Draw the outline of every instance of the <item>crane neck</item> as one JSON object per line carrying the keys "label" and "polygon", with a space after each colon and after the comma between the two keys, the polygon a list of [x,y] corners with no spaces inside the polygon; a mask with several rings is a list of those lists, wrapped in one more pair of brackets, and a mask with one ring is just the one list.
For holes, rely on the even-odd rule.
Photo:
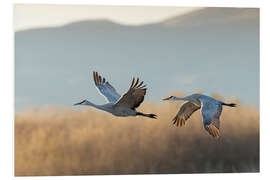
{"label": "crane neck", "polygon": [[187,101],[189,99],[184,98],[176,97],[175,96],[173,100],[182,100]]}
{"label": "crane neck", "polygon": [[87,100],[86,100],[84,104],[83,105],[91,106],[96,108],[99,109],[104,110],[103,106],[101,105],[97,105]]}

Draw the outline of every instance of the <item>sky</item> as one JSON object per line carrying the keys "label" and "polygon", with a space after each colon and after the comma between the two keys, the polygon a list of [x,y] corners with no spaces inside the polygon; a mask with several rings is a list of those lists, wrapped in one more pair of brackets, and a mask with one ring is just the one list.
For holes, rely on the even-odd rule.
{"label": "sky", "polygon": [[46,27],[60,26],[68,23],[77,21],[82,20],[87,20],[106,19],[120,24],[127,25],[137,26],[146,24],[159,22],[174,16],[184,14],[201,8],[183,7],[159,7],[143,6],[139,7],[133,6],[124,6],[124,8],[120,6],[101,6],[79,5],[53,5],[31,4],[14,4],[14,30],[16,31],[33,28]]}
{"label": "sky", "polygon": [[14,10],[15,48],[15,112],[23,111],[25,108],[49,104],[69,106],[84,99],[90,100],[94,103],[101,104],[105,103],[103,97],[97,92],[92,80],[92,71],[97,71],[108,80],[122,95],[129,87],[132,77],[137,76],[147,84],[148,90],[145,100],[161,103],[160,99],[174,92],[182,92],[187,95],[199,90],[207,95],[217,93],[228,99],[233,98],[239,98],[241,102],[259,107],[259,9],[229,8],[218,8],[190,9],[178,7],[122,7],[69,5],[15,5]]}

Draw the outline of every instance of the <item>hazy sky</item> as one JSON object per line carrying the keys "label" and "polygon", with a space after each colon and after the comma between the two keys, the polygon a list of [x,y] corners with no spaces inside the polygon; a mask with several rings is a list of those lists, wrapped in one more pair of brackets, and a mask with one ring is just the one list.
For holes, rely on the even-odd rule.
{"label": "hazy sky", "polygon": [[59,26],[68,23],[81,20],[106,19],[122,24],[129,25],[139,25],[157,22],[162,21],[168,18],[178,15],[186,13],[200,8],[176,7],[152,7],[142,6],[139,8],[135,6],[125,6],[125,8],[118,6],[101,6],[79,5],[43,5],[37,4],[33,5],[29,4],[15,4],[14,7],[14,27],[15,31],[32,28],[38,27]]}
{"label": "hazy sky", "polygon": [[[92,79],[92,71],[98,71],[117,89],[120,94],[124,93],[129,86],[132,77],[137,76],[147,84],[148,92],[145,100],[161,103],[161,98],[174,92],[192,93],[198,89],[208,95],[216,92],[227,98],[238,98],[244,103],[259,106],[259,9],[241,8],[206,8],[188,13],[184,16],[180,14],[192,9],[183,8],[153,7],[134,7],[63,5],[36,5],[15,5],[15,11],[14,22],[16,30],[27,29],[15,32],[15,90],[16,112],[21,111],[28,107],[50,104],[70,106],[76,102],[87,99],[99,104],[105,103],[104,99],[97,92]],[[144,26],[140,24],[152,23],[162,21],[156,24]],[[95,19],[106,19],[106,21]]]}

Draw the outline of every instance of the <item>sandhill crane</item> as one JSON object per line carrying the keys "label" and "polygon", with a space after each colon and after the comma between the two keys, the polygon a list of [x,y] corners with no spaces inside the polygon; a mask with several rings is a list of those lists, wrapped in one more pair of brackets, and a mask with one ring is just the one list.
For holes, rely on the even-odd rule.
{"label": "sandhill crane", "polygon": [[97,105],[87,100],[82,100],[84,101],[74,104],[75,105],[86,105],[91,106],[96,108],[110,113],[116,116],[123,116],[121,117],[130,116],[143,116],[151,118],[156,118],[156,114],[145,114],[141,112],[137,112],[136,109],[143,101],[146,93],[146,85],[143,85],[143,81],[139,83],[139,79],[138,77],[135,83],[135,78],[133,78],[131,85],[129,89],[126,93],[121,96],[117,93],[115,89],[110,83],[100,76],[97,72],[93,72],[93,77],[95,84],[95,85],[100,93],[104,96],[108,103],[103,105]]}
{"label": "sandhill crane", "polygon": [[216,138],[219,138],[220,134],[219,127],[220,127],[220,123],[219,118],[221,114],[223,105],[227,106],[234,107],[237,105],[235,104],[228,104],[205,95],[201,94],[192,94],[192,95],[181,98],[173,96],[163,99],[164,100],[170,100],[174,101],[181,100],[188,101],[183,104],[180,109],[176,116],[172,119],[173,123],[177,126],[180,125],[180,127],[185,124],[188,119],[192,114],[193,113],[199,109],[201,109],[201,112],[203,119],[202,119],[205,130],[211,135]]}

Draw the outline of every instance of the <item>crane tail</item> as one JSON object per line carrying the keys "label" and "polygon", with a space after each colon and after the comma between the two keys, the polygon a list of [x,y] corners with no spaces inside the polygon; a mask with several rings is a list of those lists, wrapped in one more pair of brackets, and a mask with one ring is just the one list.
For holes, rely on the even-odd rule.
{"label": "crane tail", "polygon": [[236,104],[232,103],[228,104],[223,102],[222,105],[228,106],[231,107],[236,107]]}

